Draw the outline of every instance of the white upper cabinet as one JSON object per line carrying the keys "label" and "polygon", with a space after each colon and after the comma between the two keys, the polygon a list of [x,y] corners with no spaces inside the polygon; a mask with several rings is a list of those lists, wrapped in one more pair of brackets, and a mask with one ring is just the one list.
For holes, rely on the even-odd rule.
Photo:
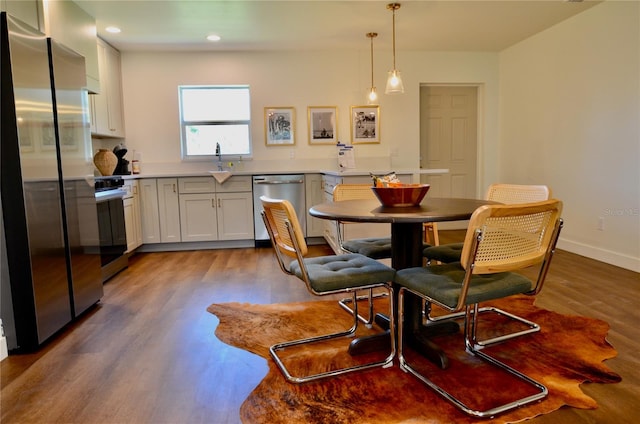
{"label": "white upper cabinet", "polygon": [[40,13],[43,4],[42,0],[0,0],[0,10],[5,11],[10,15],[21,20],[36,29],[38,29],[44,32],[41,27],[40,20]]}
{"label": "white upper cabinet", "polygon": [[91,111],[91,130],[92,134],[98,136],[122,138],[125,136],[124,125],[122,97],[121,66],[120,53],[110,45],[98,38],[98,61],[100,69],[100,94],[92,95],[90,103]]}
{"label": "white upper cabinet", "polygon": [[[43,32],[58,42],[84,56],[87,80],[86,87],[90,93],[100,93],[100,71],[98,61],[96,24],[95,19],[72,1],[37,1],[37,5],[42,11],[42,21],[45,28],[39,27]],[[30,1],[25,1],[24,3],[33,3]],[[15,3],[23,3],[22,0]]]}

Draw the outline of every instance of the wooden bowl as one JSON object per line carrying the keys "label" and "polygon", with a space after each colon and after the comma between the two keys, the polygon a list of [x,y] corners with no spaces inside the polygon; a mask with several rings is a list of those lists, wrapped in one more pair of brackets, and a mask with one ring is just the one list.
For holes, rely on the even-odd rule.
{"label": "wooden bowl", "polygon": [[388,207],[397,207],[418,206],[426,195],[430,187],[430,184],[403,184],[405,185],[394,187],[372,187],[373,191],[383,206]]}

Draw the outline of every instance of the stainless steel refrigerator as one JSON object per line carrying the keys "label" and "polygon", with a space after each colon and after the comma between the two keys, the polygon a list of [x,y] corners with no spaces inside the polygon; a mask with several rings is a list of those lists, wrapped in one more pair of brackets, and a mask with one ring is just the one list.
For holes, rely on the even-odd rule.
{"label": "stainless steel refrigerator", "polygon": [[5,246],[2,255],[2,285],[0,310],[10,351],[30,351],[35,349],[79,315],[97,302],[103,295],[99,249],[99,240],[93,176],[84,58],[2,11],[1,18],[1,136],[0,153],[2,222]]}

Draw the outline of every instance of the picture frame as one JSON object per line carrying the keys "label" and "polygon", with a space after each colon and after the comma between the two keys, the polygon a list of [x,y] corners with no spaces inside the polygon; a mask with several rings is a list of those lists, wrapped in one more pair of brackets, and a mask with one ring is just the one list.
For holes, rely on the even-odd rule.
{"label": "picture frame", "polygon": [[351,106],[351,144],[369,144],[380,143],[380,110],[379,106],[372,105],[370,106]]}
{"label": "picture frame", "polygon": [[53,121],[49,122],[44,122],[40,127],[41,135],[40,133],[41,146],[42,150],[48,151],[51,150],[55,150],[55,136],[54,125]]}
{"label": "picture frame", "polygon": [[295,108],[291,107],[264,107],[264,122],[265,142],[266,146],[288,146],[295,145]]}
{"label": "picture frame", "polygon": [[337,115],[337,106],[308,106],[308,140],[310,145],[318,145],[337,144],[338,140]]}

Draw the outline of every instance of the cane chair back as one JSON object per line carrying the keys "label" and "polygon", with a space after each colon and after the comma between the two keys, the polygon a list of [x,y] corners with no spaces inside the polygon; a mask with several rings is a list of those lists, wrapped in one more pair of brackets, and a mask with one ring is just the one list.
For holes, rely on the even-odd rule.
{"label": "cane chair back", "polygon": [[537,202],[550,199],[551,197],[551,190],[545,185],[529,185],[507,184],[491,184],[488,189],[485,198],[488,200],[494,201],[506,204],[513,204]]}

